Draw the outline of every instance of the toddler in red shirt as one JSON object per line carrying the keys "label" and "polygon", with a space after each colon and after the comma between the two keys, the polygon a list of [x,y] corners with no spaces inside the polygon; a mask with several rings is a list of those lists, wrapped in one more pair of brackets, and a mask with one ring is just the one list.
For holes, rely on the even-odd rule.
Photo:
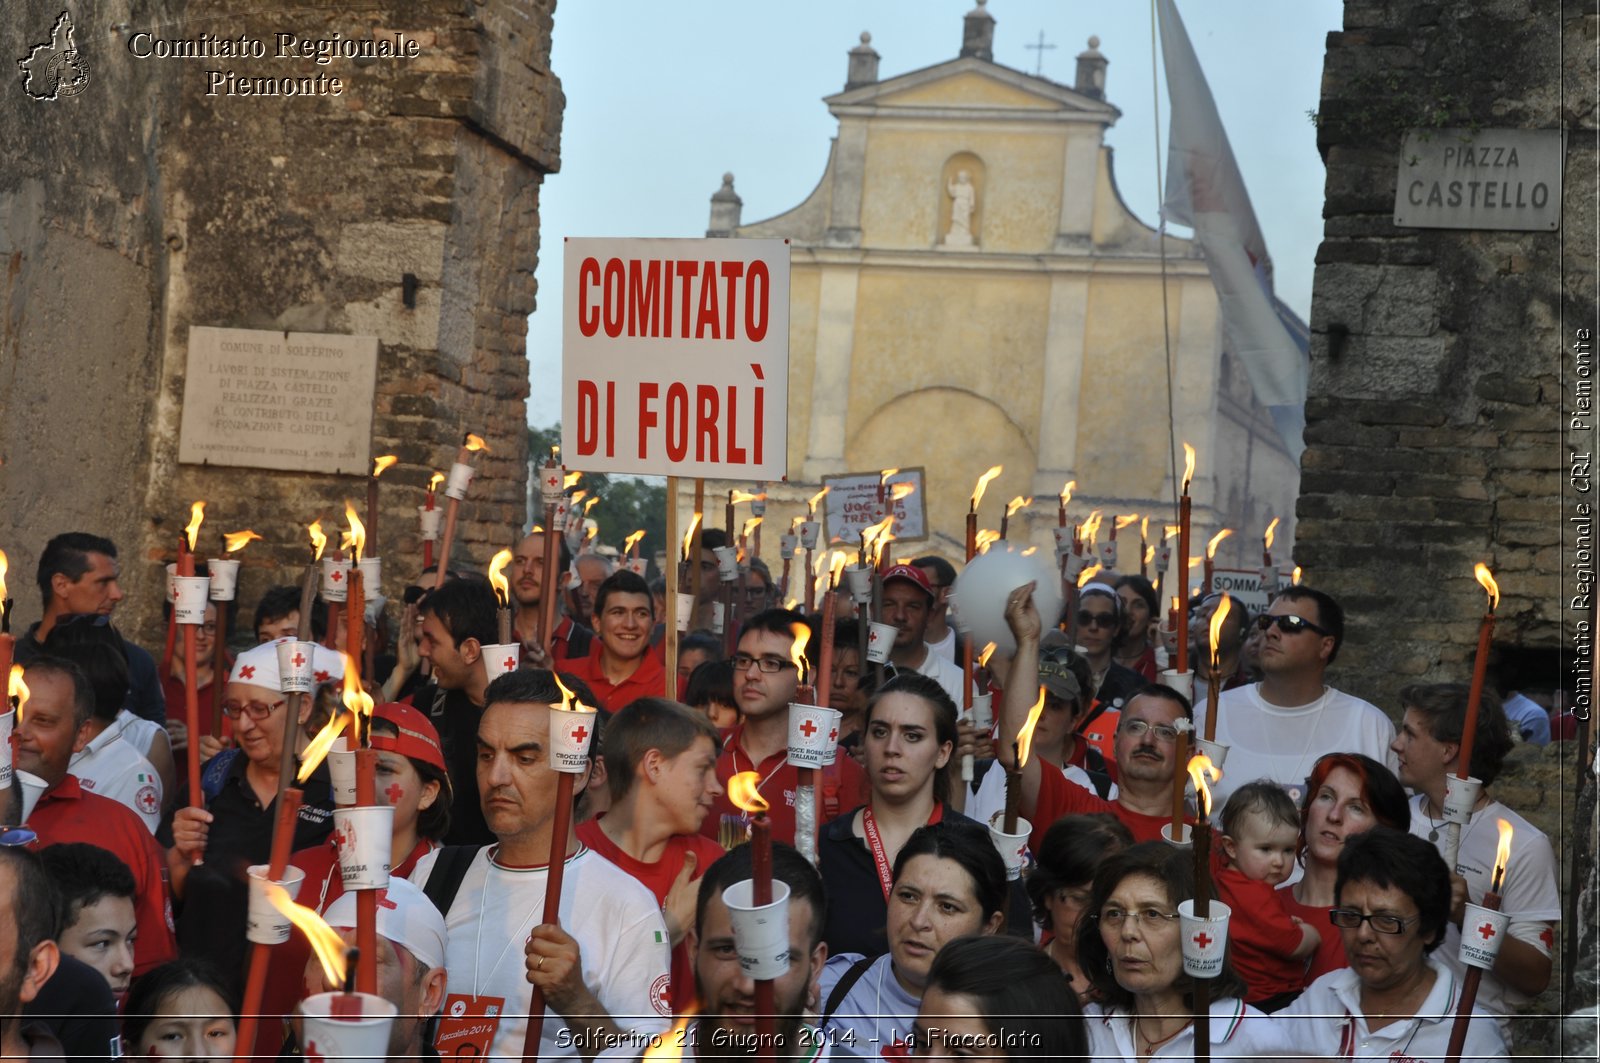
{"label": "toddler in red shirt", "polygon": [[1288,878],[1294,866],[1299,837],[1299,816],[1292,800],[1279,785],[1262,779],[1234,790],[1222,812],[1221,866],[1216,869],[1215,882],[1219,898],[1230,907],[1229,951],[1233,966],[1247,986],[1246,1003],[1270,1014],[1288,1005],[1305,989],[1307,962],[1322,940],[1318,930],[1288,912],[1276,888]]}

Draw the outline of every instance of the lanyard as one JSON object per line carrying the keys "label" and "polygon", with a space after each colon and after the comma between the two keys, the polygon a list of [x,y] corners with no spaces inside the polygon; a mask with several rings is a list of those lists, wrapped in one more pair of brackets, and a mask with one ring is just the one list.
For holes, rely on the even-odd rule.
{"label": "lanyard", "polygon": [[[863,809],[863,829],[874,863],[885,901],[889,899],[893,882],[893,874],[892,865],[886,854],[875,820],[870,803]],[[940,822],[942,818],[942,803],[936,801],[927,823],[931,825]]]}

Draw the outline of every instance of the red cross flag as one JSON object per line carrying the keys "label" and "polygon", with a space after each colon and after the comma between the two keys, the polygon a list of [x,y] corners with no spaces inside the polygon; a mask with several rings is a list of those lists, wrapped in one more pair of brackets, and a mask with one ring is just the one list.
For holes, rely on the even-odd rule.
{"label": "red cross flag", "polygon": [[564,260],[562,453],[572,465],[591,471],[763,480],[781,480],[787,472],[786,439],[789,315],[789,246],[784,240],[567,239]]}

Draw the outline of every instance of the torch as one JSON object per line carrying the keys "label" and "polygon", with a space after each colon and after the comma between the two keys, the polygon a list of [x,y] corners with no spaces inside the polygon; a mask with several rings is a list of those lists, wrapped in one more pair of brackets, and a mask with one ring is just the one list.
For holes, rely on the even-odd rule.
{"label": "torch", "polygon": [[698,571],[698,556],[694,551],[694,544],[698,542],[702,513],[695,512],[683,539],[681,559],[679,563],[679,574],[677,600],[671,607],[675,609],[674,620],[678,632],[687,632],[693,623],[697,599],[694,590],[684,591],[685,587],[695,587],[699,581],[690,577]]}
{"label": "torch", "polygon": [[1281,519],[1275,516],[1266,528],[1263,537],[1263,563],[1260,573],[1260,577],[1262,588],[1270,600],[1276,593],[1278,586],[1278,574],[1274,565],[1271,550],[1276,529]]}
{"label": "torch", "polygon": [[1443,811],[1447,828],[1441,838],[1441,854],[1450,868],[1455,871],[1461,833],[1468,825],[1483,784],[1480,780],[1471,777],[1471,764],[1499,596],[1498,585],[1487,565],[1480,562],[1474,568],[1474,576],[1489,596],[1487,610],[1481,621],[1473,674],[1457,758],[1455,772],[1446,776],[1446,794]]}
{"label": "torch", "polygon": [[[774,904],[771,830],[767,814],[768,804],[758,791],[761,780],[758,771],[736,773],[728,781],[727,793],[730,801],[753,818],[750,824],[750,839],[752,862],[752,877],[750,891],[750,909],[763,909]],[[775,976],[769,975],[754,980],[757,1039],[763,1057],[771,1059],[775,1045]],[[746,966],[745,949],[740,949],[741,968]],[[787,952],[785,948],[783,966],[787,969]],[[760,961],[757,957],[752,957],[751,967]],[[787,943],[787,925],[783,939]]]}
{"label": "torch", "polygon": [[1000,540],[1009,541],[1009,523],[1012,516],[1019,511],[1032,503],[1032,498],[1017,495],[1007,505],[1002,517],[999,536]]}
{"label": "torch", "polygon": [[[1211,796],[1205,777],[1219,778],[1220,774],[1203,752],[1197,754],[1189,760],[1188,771],[1195,784],[1198,817],[1192,834],[1196,889],[1196,895],[1191,904],[1192,915],[1202,928],[1198,934],[1185,932],[1182,944],[1186,968],[1193,976],[1194,1020],[1193,1034],[1195,1058],[1201,1061],[1210,1059],[1209,1015],[1211,990],[1210,979],[1220,974],[1220,962],[1226,937],[1226,912],[1213,921],[1211,910],[1210,828]],[[1213,955],[1216,960],[1216,970],[1210,970]],[[1220,921],[1221,928],[1213,928]]]}
{"label": "torch", "polygon": [[[226,680],[227,603],[235,600],[240,561],[228,558],[211,558],[207,563],[210,576],[210,599],[217,603],[217,618],[213,645],[212,678],[211,735],[220,739],[222,726],[221,692]],[[227,555],[239,552],[251,541],[261,539],[259,535],[251,530],[223,534],[224,551]]]}
{"label": "torch", "polygon": [[[6,673],[7,693],[4,713],[0,715],[0,786],[9,789],[15,776],[14,766],[16,741],[15,728],[22,720],[30,692],[24,678],[23,665],[12,663]],[[24,791],[24,806],[18,818],[25,823],[32,809],[27,806],[26,791]]]}
{"label": "torch", "polygon": [[375,558],[379,556],[378,543],[379,478],[383,472],[398,461],[398,456],[390,454],[374,458],[374,469],[367,482],[366,502],[368,538],[367,547],[368,553]]}
{"label": "torch", "polygon": [[1492,969],[1509,923],[1509,918],[1501,912],[1505,876],[1509,860],[1513,829],[1508,821],[1502,818],[1497,820],[1499,840],[1489,888],[1480,904],[1466,903],[1459,957],[1466,969],[1446,1053],[1451,1063],[1459,1063],[1484,970]]}
{"label": "torch", "polygon": [[521,646],[512,638],[512,615],[509,586],[504,570],[513,561],[513,552],[507,548],[496,553],[488,568],[488,580],[496,596],[497,644],[482,646],[482,653],[489,682],[517,669],[521,660]]}
{"label": "torch", "polygon": [[[815,768],[808,763],[796,765],[797,782],[795,800],[796,827],[795,832],[795,848],[814,866],[817,862],[817,809],[815,785]],[[789,626],[794,639],[790,651],[790,656],[797,669],[799,680],[795,696],[799,703],[828,708],[830,673],[822,672],[823,686],[819,689],[809,682],[813,677],[808,674],[804,653],[812,633],[806,624],[794,623]],[[832,603],[832,594],[824,604],[824,621]],[[825,647],[828,638],[824,633]]]}
{"label": "torch", "polygon": [[630,570],[641,576],[645,576],[646,566],[640,555],[639,544],[646,535],[646,530],[642,528],[636,530],[625,538],[623,545],[623,553],[627,559],[627,565]]}
{"label": "torch", "polygon": [[306,935],[333,991],[311,996],[301,1003],[304,1057],[308,1059],[338,1059],[362,1063],[386,1059],[391,1026],[397,1013],[397,1004],[364,990],[354,990],[350,983],[350,968],[360,966],[361,949],[347,950],[342,938],[314,910],[293,902],[282,888],[269,885],[268,896],[272,906]]}
{"label": "torch", "polygon": [[204,808],[204,797],[201,788],[199,740],[200,731],[196,667],[196,628],[204,622],[209,580],[195,576],[194,548],[203,519],[204,501],[196,501],[191,508],[191,518],[179,543],[178,564],[178,599],[174,604],[174,614],[182,630],[185,659],[185,721],[189,737],[186,750],[187,776],[191,807]]}
{"label": "torch", "polygon": [[[800,530],[802,544],[806,552],[805,559],[807,573],[814,573],[814,550],[817,544],[819,533],[819,525],[816,519],[816,506],[828,493],[830,488],[825,486],[808,500],[808,515],[806,521],[801,523]],[[814,604],[813,582],[808,579],[806,589],[804,608],[808,615],[814,611]]]}
{"label": "torch", "polygon": [[352,559],[346,604],[346,645],[345,652],[359,679],[365,630],[364,616],[365,608],[365,576],[370,569],[368,562],[372,560],[363,557],[366,547],[367,530],[351,503],[346,500],[345,513],[349,527],[348,540],[352,550]]}
{"label": "torch", "polygon": [[1190,545],[1191,525],[1191,503],[1189,490],[1195,468],[1196,454],[1192,446],[1184,441],[1185,467],[1179,504],[1179,545],[1177,657],[1175,672],[1180,675],[1189,671],[1188,656],[1188,618],[1189,590],[1187,569]]}
{"label": "torch", "polygon": [[[1210,619],[1209,633],[1208,705],[1204,730],[1205,741],[1211,748],[1206,751],[1209,756],[1215,749],[1215,732],[1220,709],[1219,699],[1220,695],[1221,673],[1219,654],[1221,636],[1231,605],[1231,597],[1224,591]],[[1223,757],[1217,757],[1219,763]]]}
{"label": "torch", "polygon": [[541,617],[539,637],[550,660],[554,661],[554,643],[559,597],[558,579],[559,537],[565,533],[566,491],[577,483],[582,473],[568,474],[557,461],[558,448],[552,447],[541,477],[541,500],[544,506],[545,528],[542,585],[540,608]]}
{"label": "torch", "polygon": [[1206,548],[1203,572],[1203,583],[1204,593],[1210,593],[1213,588],[1214,578],[1214,560],[1218,545],[1223,539],[1232,534],[1232,529],[1224,528],[1219,531],[1209,540]]}
{"label": "torch", "polygon": [[434,566],[434,543],[439,539],[442,511],[435,509],[435,493],[439,484],[445,480],[445,474],[435,471],[431,476],[427,487],[424,506],[419,507],[419,518],[421,525],[421,535],[423,542],[423,570]]}
{"label": "torch", "polygon": [[[585,705],[562,684],[559,676],[551,673],[562,696],[562,705],[550,705],[550,767],[559,774],[551,838],[551,847],[542,923],[560,925],[560,899],[569,839],[575,778],[588,767],[588,751],[593,738],[595,710]],[[545,1005],[542,989],[533,986],[523,1050],[523,1059],[538,1059],[544,1021]]]}
{"label": "torch", "polygon": [[5,552],[0,550],[0,676],[9,676],[13,664],[15,640],[10,631],[13,603],[9,595],[6,583],[9,563]]}
{"label": "torch", "polygon": [[445,581],[458,517],[460,503],[465,497],[475,475],[474,454],[478,451],[488,452],[489,448],[482,438],[472,433],[467,433],[446,480],[445,493],[448,500],[437,569],[435,587],[442,587]]}

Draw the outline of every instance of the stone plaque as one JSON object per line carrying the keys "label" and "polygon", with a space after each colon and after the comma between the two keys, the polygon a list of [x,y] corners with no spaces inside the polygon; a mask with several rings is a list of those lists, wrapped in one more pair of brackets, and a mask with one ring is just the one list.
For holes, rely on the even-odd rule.
{"label": "stone plaque", "polygon": [[1563,130],[1493,130],[1441,129],[1409,131],[1400,151],[1393,223],[1400,227],[1493,230],[1555,231],[1560,224],[1564,145]]}
{"label": "stone plaque", "polygon": [[190,329],[179,451],[179,462],[320,473],[365,474],[369,469],[378,341],[376,337],[234,329],[197,326]]}

